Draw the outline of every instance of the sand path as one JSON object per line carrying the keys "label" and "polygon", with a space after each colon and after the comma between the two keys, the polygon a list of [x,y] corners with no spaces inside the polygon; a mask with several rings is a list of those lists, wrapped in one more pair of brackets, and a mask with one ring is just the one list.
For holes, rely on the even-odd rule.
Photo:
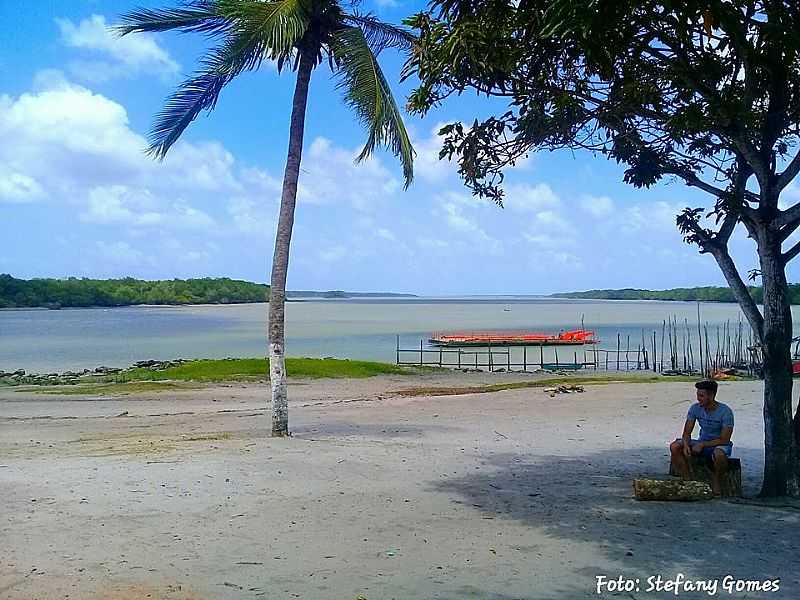
{"label": "sand path", "polygon": [[[800,550],[800,510],[752,506],[720,501],[697,504],[639,503],[632,499],[630,483],[634,476],[663,474],[667,464],[666,442],[677,435],[693,391],[687,383],[588,385],[585,393],[550,397],[540,389],[437,397],[397,397],[396,390],[417,385],[463,385],[513,380],[512,375],[458,374],[411,381],[406,377],[380,377],[367,380],[295,382],[291,387],[293,439],[269,439],[261,385],[216,386],[187,392],[136,395],[123,398],[45,397],[4,391],[0,397],[0,599],[197,600],[260,598],[343,599],[479,599],[667,598],[675,595],[645,592],[646,577],[682,573],[692,578],[782,579],[780,592],[721,597],[799,599],[800,572],[794,564]],[[759,382],[723,383],[719,397],[736,410],[736,452],[744,462],[746,492],[756,492],[762,452]],[[617,596],[595,594],[595,575],[641,578],[641,591]],[[704,593],[682,593],[681,598],[710,597]]]}

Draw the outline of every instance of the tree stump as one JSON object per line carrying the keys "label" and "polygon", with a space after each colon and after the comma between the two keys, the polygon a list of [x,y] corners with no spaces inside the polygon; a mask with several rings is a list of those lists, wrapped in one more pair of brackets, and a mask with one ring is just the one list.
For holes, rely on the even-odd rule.
{"label": "tree stump", "polygon": [[[740,459],[734,458],[729,458],[727,475],[721,480],[721,495],[724,497],[742,497],[741,467]],[[693,456],[688,459],[691,470],[691,480],[711,484],[713,475],[713,461],[710,457],[697,456]],[[675,476],[680,475],[671,461],[669,474]]]}
{"label": "tree stump", "polygon": [[709,484],[697,481],[688,481],[680,479],[661,480],[649,479],[635,479],[633,482],[634,494],[637,500],[668,501],[689,501],[708,500],[712,498],[712,490]]}

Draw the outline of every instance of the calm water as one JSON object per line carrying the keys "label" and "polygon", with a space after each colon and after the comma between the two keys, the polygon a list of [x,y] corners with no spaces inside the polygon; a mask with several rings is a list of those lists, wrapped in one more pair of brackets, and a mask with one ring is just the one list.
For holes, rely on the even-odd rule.
{"label": "calm water", "polygon": [[[297,356],[357,358],[395,362],[396,335],[400,336],[401,347],[419,348],[419,341],[435,331],[521,329],[550,332],[579,327],[583,316],[586,327],[596,331],[604,348],[616,348],[617,333],[621,333],[624,347],[628,335],[634,348],[641,340],[643,329],[651,340],[654,329],[660,333],[662,320],[675,315],[682,324],[685,317],[696,330],[697,304],[677,302],[565,300],[514,297],[496,298],[440,298],[295,301],[287,305],[287,355]],[[247,357],[266,355],[266,304],[244,305],[173,307],[132,307],[108,309],[38,310],[0,311],[0,369],[24,368],[31,372],[48,372],[99,366],[126,366],[140,359]],[[735,304],[701,304],[702,319],[710,326],[739,319],[740,312]],[[561,357],[574,351],[563,349]]]}

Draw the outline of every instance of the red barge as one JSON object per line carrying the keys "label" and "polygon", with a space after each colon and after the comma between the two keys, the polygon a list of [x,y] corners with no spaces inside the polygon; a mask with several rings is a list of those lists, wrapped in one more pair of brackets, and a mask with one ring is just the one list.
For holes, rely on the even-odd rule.
{"label": "red barge", "polygon": [[429,343],[436,346],[451,346],[455,347],[468,346],[539,346],[562,345],[577,345],[594,344],[599,342],[593,331],[583,330],[571,330],[554,335],[528,332],[501,332],[435,333],[430,336]]}

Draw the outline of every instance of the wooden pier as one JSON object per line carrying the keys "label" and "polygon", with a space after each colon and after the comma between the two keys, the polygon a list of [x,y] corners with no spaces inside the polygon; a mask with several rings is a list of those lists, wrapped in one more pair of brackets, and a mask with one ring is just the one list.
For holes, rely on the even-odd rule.
{"label": "wooden pier", "polygon": [[[399,335],[396,339],[396,364],[473,370],[525,372],[539,370],[565,371],[590,370],[617,371],[648,371],[669,375],[687,375],[723,378],[732,374],[761,377],[762,354],[748,325],[740,318],[735,324],[730,321],[710,327],[701,321],[698,308],[698,321],[692,325],[686,318],[681,324],[674,316],[663,320],[661,330],[646,331],[642,328],[640,338],[634,341],[629,334],[623,339],[620,333],[610,340],[592,340],[599,342],[575,347],[553,345],[548,347],[537,343],[523,344],[514,339],[506,343],[477,346],[472,342],[457,347],[452,344],[431,344],[431,339],[420,339],[418,347],[402,348]],[[800,350],[800,338],[797,337],[796,356]]]}

